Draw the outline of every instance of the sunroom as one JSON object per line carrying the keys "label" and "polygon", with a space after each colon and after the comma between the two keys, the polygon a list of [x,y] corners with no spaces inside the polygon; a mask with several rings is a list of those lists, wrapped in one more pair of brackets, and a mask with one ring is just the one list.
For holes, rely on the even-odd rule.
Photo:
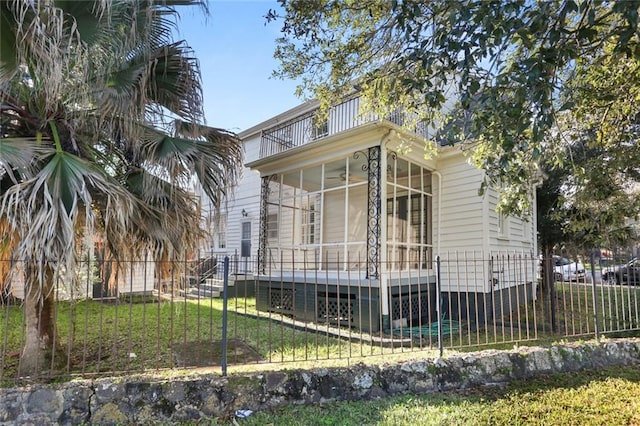
{"label": "sunroom", "polygon": [[424,160],[423,141],[419,135],[403,131],[395,120],[358,120],[352,111],[357,110],[357,98],[332,110],[328,120],[319,125],[313,113],[299,117],[262,131],[261,157],[247,165],[262,175],[257,297],[258,309],[286,314],[302,320],[338,324],[370,331],[385,329],[396,324],[425,323],[435,316],[434,238],[437,234],[434,201],[438,180],[433,161]]}

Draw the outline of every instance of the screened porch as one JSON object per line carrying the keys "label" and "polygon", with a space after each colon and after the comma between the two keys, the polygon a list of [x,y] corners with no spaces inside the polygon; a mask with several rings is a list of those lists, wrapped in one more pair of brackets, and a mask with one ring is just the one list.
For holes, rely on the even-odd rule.
{"label": "screened porch", "polygon": [[307,167],[263,177],[260,247],[260,274],[272,274],[293,269],[324,272],[326,277],[338,277],[346,274],[363,279],[378,278],[383,263],[385,272],[431,269],[433,249],[432,171],[390,152],[381,158],[381,147],[376,146]]}

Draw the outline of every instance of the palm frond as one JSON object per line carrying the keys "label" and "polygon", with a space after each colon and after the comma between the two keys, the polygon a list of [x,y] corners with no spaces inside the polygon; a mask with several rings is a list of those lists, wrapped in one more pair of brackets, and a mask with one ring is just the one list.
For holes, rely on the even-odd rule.
{"label": "palm frond", "polygon": [[195,123],[176,120],[176,134],[196,140],[194,144],[198,154],[191,165],[205,193],[212,201],[214,205],[220,205],[222,201],[221,197],[227,197],[229,190],[237,184],[242,168],[244,152],[239,139],[235,133],[219,128],[210,127]]}
{"label": "palm frond", "polygon": [[25,177],[33,174],[34,162],[44,155],[51,152],[50,148],[42,144],[38,138],[0,138],[0,175],[5,174],[12,179],[14,183],[18,183],[18,178],[13,174],[18,169]]}
{"label": "palm frond", "polygon": [[65,24],[67,18],[61,9],[56,8],[50,2],[37,2],[14,0],[9,3],[9,8],[5,11],[9,17],[13,18],[12,27],[16,35],[14,47],[18,63],[27,70],[32,85],[42,88],[46,88],[48,96],[40,99],[44,104],[41,108],[46,111],[53,111],[67,84],[68,69],[69,65],[77,63],[83,54],[83,49],[79,47],[78,40],[67,32],[71,27]]}
{"label": "palm frond", "polygon": [[243,157],[242,147],[238,138],[234,133],[219,129],[177,120],[175,124],[175,136],[170,136],[154,128],[147,127],[140,153],[141,157],[145,159],[145,165],[153,169],[162,176],[179,184],[189,184],[195,176],[206,193],[216,205],[220,200],[220,195],[225,195],[228,189],[234,187],[238,179]]}
{"label": "palm frond", "polygon": [[[63,263],[67,271],[72,271],[75,258],[75,231],[79,223],[86,227],[86,232],[93,233],[94,215],[94,196],[98,195],[103,199],[109,200],[110,206],[119,210],[119,217],[127,218],[135,208],[136,200],[114,179],[104,174],[93,165],[80,158],[65,152],[55,152],[41,160],[41,168],[33,177],[11,187],[0,195],[0,217],[6,220],[7,226],[16,232],[20,241],[18,251],[22,258],[30,258],[37,254],[53,264]],[[81,212],[84,216],[79,220]]]}
{"label": "palm frond", "polygon": [[[186,43],[172,40],[180,6],[200,5],[206,11],[206,3],[198,0],[49,0],[0,0],[0,221],[0,254],[9,253],[25,262],[27,338],[24,351],[41,352],[55,340],[54,319],[46,330],[39,328],[37,312],[54,313],[53,291],[57,274],[65,274],[71,285],[77,277],[74,273],[81,239],[85,234],[105,243],[105,256],[124,266],[122,260],[153,255],[156,261],[174,259],[197,247],[203,235],[198,200],[190,189],[198,177],[215,204],[219,190],[236,181],[242,155],[239,141],[231,132],[173,121],[176,116],[187,122],[203,120],[199,66]],[[41,363],[34,362],[24,370],[37,374]],[[0,289],[7,276],[7,270],[0,270]]]}
{"label": "palm frond", "polygon": [[100,41],[100,36],[101,32],[104,27],[103,23],[105,18],[104,13],[109,11],[108,5],[109,1],[99,1],[85,0],[81,1],[73,0],[55,0],[55,7],[60,9],[69,18],[64,21],[68,28],[68,34],[76,34],[85,46],[91,47]]}
{"label": "palm frond", "polygon": [[169,112],[185,119],[192,120],[201,119],[203,115],[202,106],[202,91],[197,61],[194,57],[190,57],[190,48],[183,44],[175,43],[155,48],[151,51],[140,52],[130,58],[118,69],[113,71],[108,78],[104,92],[100,97],[100,107],[105,114],[116,116],[138,117],[147,112],[159,116]]}
{"label": "palm frond", "polygon": [[165,46],[154,51],[152,56],[149,60],[147,87],[146,95],[151,107],[155,106],[166,109],[185,120],[195,120],[203,118],[203,110],[202,91],[198,63],[190,47],[184,43],[180,42]]}
{"label": "palm frond", "polygon": [[[203,235],[197,200],[189,189],[197,178],[215,205],[237,180],[242,158],[241,145],[235,134],[195,123],[202,119],[202,93],[198,63],[187,43],[172,41],[178,7],[198,5],[206,10],[206,2],[191,0],[142,1],[116,0],[34,2],[24,0],[2,3],[3,19],[8,15],[17,41],[7,41],[15,50],[16,64],[22,65],[20,74],[0,83],[1,100],[15,99],[15,105],[0,114],[8,138],[0,139],[0,177],[3,187],[0,197],[0,216],[18,243],[15,249],[24,256],[38,256],[54,265],[63,265],[71,272],[76,250],[76,235],[82,227],[86,233],[104,232],[112,258],[118,259],[151,251],[159,258],[168,258],[196,246]],[[57,152],[52,149],[50,126],[56,135]]]}
{"label": "palm frond", "polygon": [[194,194],[189,191],[176,186],[159,177],[140,169],[136,172],[129,174],[127,181],[127,189],[146,207],[134,221],[134,230],[135,239],[146,241],[155,248],[156,255],[160,257],[181,252],[186,247],[195,247],[204,235],[202,229],[198,212],[198,202]]}

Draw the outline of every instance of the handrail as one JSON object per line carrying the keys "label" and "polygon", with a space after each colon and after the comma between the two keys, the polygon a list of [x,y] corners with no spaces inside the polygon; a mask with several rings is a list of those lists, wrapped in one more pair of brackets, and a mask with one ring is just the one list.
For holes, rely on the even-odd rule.
{"label": "handrail", "polygon": [[[260,158],[272,156],[323,138],[343,131],[358,127],[367,123],[379,120],[379,116],[375,114],[364,115],[360,113],[360,96],[348,99],[330,109],[326,118],[321,118],[320,107],[263,130],[261,135]],[[417,116],[398,109],[385,116],[385,120],[393,124],[405,127],[411,125],[412,131],[421,137],[427,138],[428,126],[426,122],[416,120]]]}

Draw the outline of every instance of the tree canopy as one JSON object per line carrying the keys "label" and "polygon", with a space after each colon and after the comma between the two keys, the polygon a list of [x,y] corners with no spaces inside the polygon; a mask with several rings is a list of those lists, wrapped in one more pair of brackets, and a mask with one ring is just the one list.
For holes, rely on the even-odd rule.
{"label": "tree canopy", "polygon": [[[267,20],[281,22],[281,35],[275,53],[281,64],[276,76],[301,79],[300,93],[320,98],[324,108],[356,89],[368,100],[367,107],[383,114],[398,108],[408,109],[434,125],[434,135],[444,127],[453,141],[471,143],[471,159],[487,172],[484,184],[501,189],[501,210],[514,215],[529,210],[531,186],[552,169],[570,166],[571,172],[561,184],[565,202],[575,214],[571,226],[579,230],[588,225],[581,220],[595,204],[599,213],[588,218],[615,227],[638,213],[635,194],[639,177],[637,131],[640,74],[639,1],[554,0],[539,2],[524,0],[500,1],[473,0],[451,1],[316,1],[281,0],[283,15],[270,10]],[[585,156],[586,162],[572,157],[575,153]]]}

